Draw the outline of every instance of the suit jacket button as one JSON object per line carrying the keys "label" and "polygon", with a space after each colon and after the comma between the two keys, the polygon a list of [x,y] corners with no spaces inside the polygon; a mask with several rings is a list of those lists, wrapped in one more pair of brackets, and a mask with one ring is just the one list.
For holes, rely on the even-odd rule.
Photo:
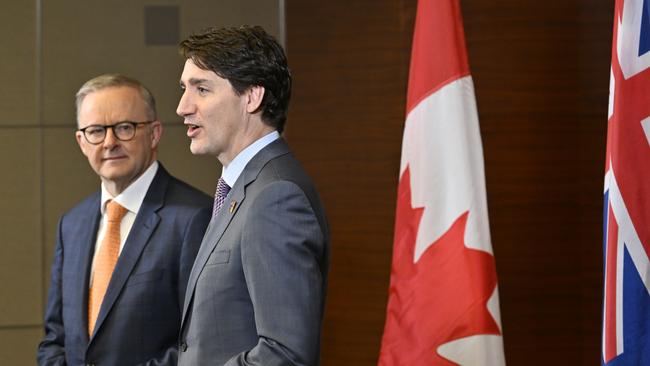
{"label": "suit jacket button", "polygon": [[184,341],[179,344],[179,348],[182,352],[186,352],[187,348],[187,343]]}

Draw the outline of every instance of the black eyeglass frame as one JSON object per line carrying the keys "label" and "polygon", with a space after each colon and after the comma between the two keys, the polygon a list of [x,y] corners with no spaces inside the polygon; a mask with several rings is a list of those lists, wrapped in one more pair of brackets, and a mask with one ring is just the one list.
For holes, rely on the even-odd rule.
{"label": "black eyeglass frame", "polygon": [[[93,145],[98,145],[104,142],[107,135],[107,131],[110,127],[115,138],[121,141],[129,141],[133,139],[136,135],[138,126],[148,124],[155,122],[155,119],[150,121],[144,121],[140,122],[126,121],[119,122],[111,125],[100,125],[96,124],[87,126],[76,130],[82,132],[87,142]],[[134,131],[132,136],[126,139],[120,138],[115,131],[115,127],[126,124],[132,126]],[[88,128],[103,128],[103,137],[100,141],[96,142],[91,142],[86,132]]]}

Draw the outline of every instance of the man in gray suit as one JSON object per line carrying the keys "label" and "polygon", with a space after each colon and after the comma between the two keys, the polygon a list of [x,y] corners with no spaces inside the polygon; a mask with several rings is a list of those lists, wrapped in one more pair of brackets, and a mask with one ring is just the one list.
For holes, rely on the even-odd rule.
{"label": "man in gray suit", "polygon": [[216,156],[224,168],[217,186],[213,214],[191,273],[185,298],[179,345],[179,366],[209,365],[318,365],[319,359],[320,337],[329,263],[329,230],[322,205],[313,184],[280,135],[284,127],[291,88],[291,78],[282,47],[261,28],[244,26],[237,28],[208,29],[181,42],[181,51],[186,59],[180,82],[183,93],[177,111],[188,127],[192,153]]}

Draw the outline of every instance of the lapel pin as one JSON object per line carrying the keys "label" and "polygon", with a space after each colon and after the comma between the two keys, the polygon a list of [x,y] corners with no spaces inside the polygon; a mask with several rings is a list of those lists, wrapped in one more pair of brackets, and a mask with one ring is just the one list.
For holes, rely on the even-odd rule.
{"label": "lapel pin", "polygon": [[235,210],[237,205],[237,201],[232,201],[229,208],[229,213],[232,214]]}

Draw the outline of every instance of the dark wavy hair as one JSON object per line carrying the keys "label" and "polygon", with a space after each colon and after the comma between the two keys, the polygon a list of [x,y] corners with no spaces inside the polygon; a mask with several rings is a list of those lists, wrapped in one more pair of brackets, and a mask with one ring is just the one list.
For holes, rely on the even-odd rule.
{"label": "dark wavy hair", "polygon": [[199,68],[212,71],[222,78],[229,80],[236,94],[240,95],[253,86],[262,86],[265,90],[263,99],[260,107],[262,111],[262,120],[282,133],[286,119],[291,90],[292,79],[284,51],[278,42],[260,26],[243,26],[239,27],[216,28],[212,27],[191,35],[179,45],[180,53],[187,59],[191,59]]}

